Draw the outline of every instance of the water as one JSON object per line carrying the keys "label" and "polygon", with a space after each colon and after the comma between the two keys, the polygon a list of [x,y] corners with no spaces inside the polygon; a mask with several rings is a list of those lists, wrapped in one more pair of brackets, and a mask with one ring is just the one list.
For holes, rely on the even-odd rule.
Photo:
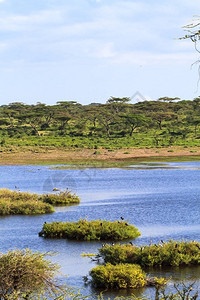
{"label": "water", "polygon": [[[171,163],[165,166],[154,165],[150,166],[132,166],[128,168],[119,168],[99,169],[95,168],[81,169],[53,169],[48,166],[0,166],[0,188],[18,189],[31,192],[40,193],[52,192],[53,188],[69,189],[77,193],[81,199],[80,205],[56,208],[56,212],[52,214],[39,216],[18,216],[0,217],[0,251],[4,253],[15,248],[20,249],[29,248],[35,251],[45,252],[50,251],[58,253],[51,259],[61,265],[63,274],[68,275],[67,284],[80,288],[84,287],[83,278],[95,264],[89,258],[80,256],[83,252],[96,253],[101,246],[101,242],[77,242],[73,241],[44,239],[37,236],[44,222],[61,221],[75,221],[80,218],[113,220],[120,220],[121,215],[126,220],[138,227],[142,235],[133,242],[139,245],[160,242],[158,241],[171,239],[180,240],[193,240],[200,241],[200,162],[186,162],[184,163]],[[172,276],[174,280],[183,278],[199,280],[200,276],[200,267],[163,270],[152,271],[155,275]],[[152,294],[154,289],[146,289],[136,292],[139,294],[143,293]],[[84,294],[89,294],[93,291],[87,286]],[[119,292],[106,293],[115,297]],[[125,295],[130,292],[125,291],[121,294]]]}

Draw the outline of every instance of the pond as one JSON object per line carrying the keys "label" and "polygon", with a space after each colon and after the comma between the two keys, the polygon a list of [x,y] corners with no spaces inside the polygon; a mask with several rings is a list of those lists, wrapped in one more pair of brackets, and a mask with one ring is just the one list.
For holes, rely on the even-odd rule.
{"label": "pond", "polygon": [[[62,266],[61,270],[63,274],[68,275],[67,284],[79,288],[85,287],[83,294],[92,294],[90,288],[84,286],[83,278],[95,264],[90,258],[80,256],[84,252],[97,253],[97,249],[101,247],[101,242],[77,242],[73,241],[45,239],[38,236],[44,222],[61,221],[75,221],[81,218],[93,219],[118,220],[122,217],[140,229],[141,236],[132,242],[138,245],[158,242],[162,240],[193,240],[200,241],[200,162],[184,162],[179,163],[173,163],[132,166],[125,168],[114,168],[54,169],[50,166],[0,166],[1,177],[0,182],[0,188],[7,188],[14,190],[27,191],[37,193],[44,193],[51,192],[55,187],[63,190],[68,188],[77,194],[81,199],[80,205],[65,207],[57,207],[55,213],[41,216],[18,216],[0,217],[0,252],[7,252],[8,250],[29,248],[35,251],[47,252],[52,251],[58,253],[51,259]],[[174,280],[184,279],[199,280],[200,276],[200,267],[193,268],[157,270],[152,273],[164,276],[172,276]],[[136,292],[139,294],[143,293],[152,294],[154,289],[146,289]],[[113,292],[105,294],[114,297],[120,293]],[[130,292],[124,291],[122,296]]]}

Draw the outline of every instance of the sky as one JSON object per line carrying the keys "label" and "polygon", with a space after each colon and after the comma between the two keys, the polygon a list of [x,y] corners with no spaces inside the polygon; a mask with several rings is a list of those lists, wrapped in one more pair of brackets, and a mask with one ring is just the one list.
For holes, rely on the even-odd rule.
{"label": "sky", "polygon": [[199,57],[191,41],[177,39],[185,34],[183,26],[191,22],[195,15],[200,15],[200,0],[63,0],[0,0],[0,105],[16,102],[22,102],[28,104],[35,104],[39,102],[54,105],[58,101],[76,101],[82,104],[88,104],[92,102],[104,103],[111,97],[132,97],[137,91],[147,100],[156,100],[160,97],[178,97],[191,100],[200,95],[200,85],[197,89],[198,73],[197,65],[191,66]]}

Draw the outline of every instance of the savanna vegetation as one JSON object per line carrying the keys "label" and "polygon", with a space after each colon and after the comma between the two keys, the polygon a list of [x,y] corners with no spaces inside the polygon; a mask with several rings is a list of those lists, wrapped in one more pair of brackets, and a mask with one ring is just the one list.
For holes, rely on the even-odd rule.
{"label": "savanna vegetation", "polygon": [[51,106],[40,103],[33,105],[29,105],[19,102],[12,103],[0,106],[0,152],[8,152],[22,150],[29,150],[35,152],[43,152],[53,149],[94,149],[93,155],[97,155],[101,154],[101,147],[111,151],[114,149],[144,147],[165,147],[177,145],[186,147],[195,146],[200,146],[200,97],[195,98],[193,101],[174,98],[163,97],[155,101],[147,101],[131,104],[129,97],[121,98],[111,97],[105,104],[95,103],[88,105],[82,105],[74,101],[60,101],[55,105]]}
{"label": "savanna vegetation", "polygon": [[103,258],[104,262],[107,263],[117,264],[122,263],[137,264],[143,267],[168,266],[176,266],[189,265],[200,264],[200,243],[195,241],[175,241],[171,240],[168,242],[161,242],[157,244],[147,245],[138,247],[134,245],[128,244],[122,244],[124,245],[117,244],[112,246],[107,244],[99,250],[98,258]]}
{"label": "savanna vegetation", "polygon": [[83,240],[87,241],[94,240],[118,240],[133,239],[141,235],[137,228],[131,225],[124,221],[117,221],[113,222],[102,220],[95,220],[89,221],[85,219],[81,219],[76,222],[59,222],[45,223],[43,226],[42,231],[38,234],[47,238],[65,238],[73,240]]}
{"label": "savanna vegetation", "polygon": [[11,191],[7,189],[0,189],[0,215],[16,215],[14,214],[29,215],[52,213],[54,212],[53,206],[60,205],[70,205],[78,203],[80,200],[75,194],[71,194],[69,191],[65,192],[61,192],[58,194],[50,194],[40,195],[17,191]]}

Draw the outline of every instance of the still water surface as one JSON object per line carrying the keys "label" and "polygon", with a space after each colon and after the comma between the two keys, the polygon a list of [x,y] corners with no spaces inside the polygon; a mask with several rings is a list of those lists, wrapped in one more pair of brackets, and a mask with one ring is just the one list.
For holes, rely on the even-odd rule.
{"label": "still water surface", "polygon": [[[0,217],[0,252],[5,252],[14,248],[20,249],[29,248],[35,251],[45,252],[50,251],[58,253],[51,259],[62,266],[61,271],[68,276],[67,284],[80,288],[84,287],[82,277],[88,274],[89,270],[96,265],[89,258],[81,257],[82,252],[96,253],[101,246],[101,242],[78,242],[63,240],[44,239],[37,236],[42,227],[44,222],[61,221],[75,221],[80,218],[114,220],[118,219],[122,216],[141,230],[141,236],[134,241],[137,245],[155,243],[161,240],[175,239],[194,240],[200,241],[200,162],[184,162],[180,163],[171,163],[165,166],[154,165],[150,166],[131,166],[127,168],[116,168],[100,169],[96,168],[80,169],[54,169],[48,166],[0,166],[0,188],[18,189],[31,192],[40,193],[52,192],[55,187],[63,190],[67,188],[77,193],[81,199],[80,205],[56,208],[56,212],[52,214],[39,216],[18,216]],[[155,275],[172,276],[175,281],[184,278],[195,280],[200,278],[200,267],[159,271],[153,271]],[[139,292],[153,293],[153,289],[147,289]],[[91,294],[90,288],[86,287],[85,294]],[[112,292],[113,297],[119,294]]]}

